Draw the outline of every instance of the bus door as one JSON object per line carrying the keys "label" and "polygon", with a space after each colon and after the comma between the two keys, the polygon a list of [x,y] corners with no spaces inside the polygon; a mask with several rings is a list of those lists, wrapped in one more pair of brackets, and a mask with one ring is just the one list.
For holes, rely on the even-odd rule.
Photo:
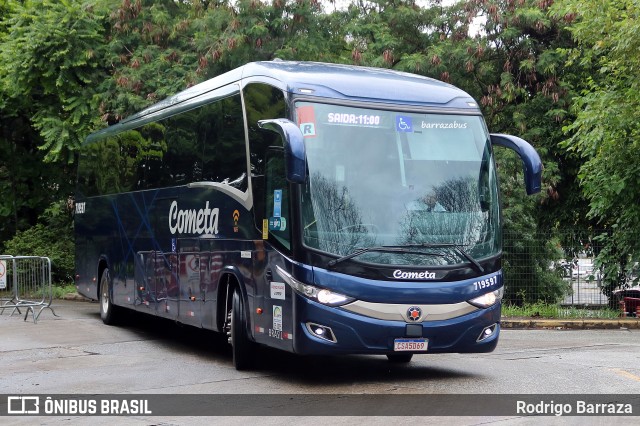
{"label": "bus door", "polygon": [[164,191],[160,196],[146,201],[146,205],[152,206],[153,210],[148,213],[159,238],[149,244],[160,249],[155,252],[155,258],[153,264],[153,275],[155,279],[155,286],[157,305],[157,315],[174,320],[178,319],[180,305],[179,282],[178,239],[171,235],[164,234],[163,230],[167,229],[167,218],[163,212],[169,212],[172,204],[179,199],[174,189]]}
{"label": "bus door", "polygon": [[179,293],[179,320],[184,323],[194,325],[200,327],[202,323],[202,301],[203,297],[201,289],[201,254],[199,241],[195,239],[178,239],[178,271]]}
{"label": "bus door", "polygon": [[[157,306],[156,271],[156,251],[137,251],[134,263],[134,299],[133,303],[137,310],[148,313],[155,313]],[[127,302],[131,302],[129,294]]]}
{"label": "bus door", "polygon": [[217,294],[220,277],[224,263],[224,253],[213,240],[201,240],[200,263],[200,285],[202,309],[202,327],[207,329],[216,330]]}
{"label": "bus door", "polygon": [[178,311],[178,307],[177,303],[171,303],[171,297],[176,298],[177,292],[177,281],[175,271],[175,255],[171,253],[165,253],[157,251],[141,251],[136,254],[135,269],[135,294],[133,303],[138,311],[149,313],[153,313],[163,317],[176,318]]}
{"label": "bus door", "polygon": [[177,254],[173,252],[156,252],[154,267],[154,272],[157,297],[157,315],[171,319],[177,319],[179,311],[179,292],[177,268],[178,264],[177,260],[178,258]]}
{"label": "bus door", "polygon": [[263,272],[255,277],[258,292],[262,298],[263,314],[255,317],[255,338],[262,343],[286,350],[293,350],[293,294],[291,288],[283,281],[281,271],[291,272],[292,264],[279,252],[290,253],[291,247],[291,226],[289,185],[286,179],[284,155],[283,149],[279,147],[270,147],[267,151],[266,156],[264,204],[266,215],[268,219],[268,235],[265,262]]}

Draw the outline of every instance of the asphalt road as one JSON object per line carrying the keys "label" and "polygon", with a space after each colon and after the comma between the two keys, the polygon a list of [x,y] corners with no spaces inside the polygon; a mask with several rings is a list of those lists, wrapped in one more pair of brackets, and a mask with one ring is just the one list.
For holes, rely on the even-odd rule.
{"label": "asphalt road", "polygon": [[[523,330],[503,329],[498,349],[490,354],[436,354],[415,356],[409,365],[390,365],[384,356],[302,357],[276,351],[262,351],[260,370],[239,373],[232,366],[230,349],[221,335],[141,315],[131,315],[128,326],[112,327],[101,324],[97,303],[73,301],[55,301],[53,306],[58,317],[45,309],[37,324],[18,315],[0,315],[0,394],[285,394],[297,395],[310,394],[611,394],[640,394],[640,330]],[[537,424],[534,417],[456,418],[448,417],[438,423],[465,424],[499,423],[508,420],[509,424]],[[204,422],[202,418],[164,418],[137,416],[125,420],[132,424],[189,424]],[[237,417],[215,419],[219,424],[237,424]],[[48,417],[44,423],[57,424],[70,418]],[[32,419],[13,417],[11,423],[32,424]],[[268,418],[267,424],[287,423],[285,418]],[[388,418],[367,420],[372,424],[387,424]],[[347,417],[331,422],[335,424],[350,424]],[[626,417],[615,421],[631,424],[638,422]],[[304,424],[327,423],[310,417]],[[113,424],[113,418],[102,418],[105,424]],[[584,418],[575,417],[577,424],[583,424]],[[94,416],[90,424],[102,424]],[[79,423],[90,419],[74,418]]]}

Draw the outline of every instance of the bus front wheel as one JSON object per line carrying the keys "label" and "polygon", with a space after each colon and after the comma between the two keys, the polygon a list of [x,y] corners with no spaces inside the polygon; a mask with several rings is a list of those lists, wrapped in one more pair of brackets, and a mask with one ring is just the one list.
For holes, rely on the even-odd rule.
{"label": "bus front wheel", "polygon": [[111,281],[109,269],[105,269],[102,274],[100,282],[99,296],[100,300],[100,315],[104,324],[110,325],[114,325],[118,322],[119,314],[118,307],[114,305],[111,299],[112,290],[111,289]]}
{"label": "bus front wheel", "polygon": [[232,346],[233,366],[238,370],[247,370],[253,368],[255,363],[255,343],[251,341],[247,335],[246,310],[241,295],[240,291],[237,287],[233,292],[231,307],[229,315],[230,342]]}

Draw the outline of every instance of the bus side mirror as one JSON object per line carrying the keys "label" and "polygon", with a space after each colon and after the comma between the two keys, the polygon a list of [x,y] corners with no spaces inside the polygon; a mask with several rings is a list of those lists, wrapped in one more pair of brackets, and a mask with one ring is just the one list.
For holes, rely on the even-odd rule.
{"label": "bus side mirror", "polygon": [[497,146],[502,146],[513,150],[522,158],[525,184],[527,195],[531,195],[541,191],[542,162],[536,150],[527,142],[519,137],[503,134],[491,134],[490,136],[492,145]]}
{"label": "bus side mirror", "polygon": [[280,119],[258,120],[258,126],[262,129],[268,130],[277,133],[282,137],[284,142],[285,162],[286,177],[289,182],[294,183],[305,183],[306,161],[304,139],[301,131],[291,120],[279,118]]}

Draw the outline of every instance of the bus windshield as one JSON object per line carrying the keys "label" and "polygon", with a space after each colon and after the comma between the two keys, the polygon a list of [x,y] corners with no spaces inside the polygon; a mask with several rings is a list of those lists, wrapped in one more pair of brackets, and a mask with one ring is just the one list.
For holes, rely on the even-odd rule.
{"label": "bus windshield", "polygon": [[[481,116],[368,109],[307,102],[296,102],[296,119],[305,138],[308,175],[301,199],[303,242],[307,247],[338,256],[347,256],[355,261],[378,264],[409,265],[453,265],[469,262],[462,252],[475,259],[498,255],[501,243],[497,184],[489,136]],[[367,248],[393,246],[391,250],[362,250]],[[400,246],[412,250],[396,250]],[[359,250],[363,253],[349,256]]]}

